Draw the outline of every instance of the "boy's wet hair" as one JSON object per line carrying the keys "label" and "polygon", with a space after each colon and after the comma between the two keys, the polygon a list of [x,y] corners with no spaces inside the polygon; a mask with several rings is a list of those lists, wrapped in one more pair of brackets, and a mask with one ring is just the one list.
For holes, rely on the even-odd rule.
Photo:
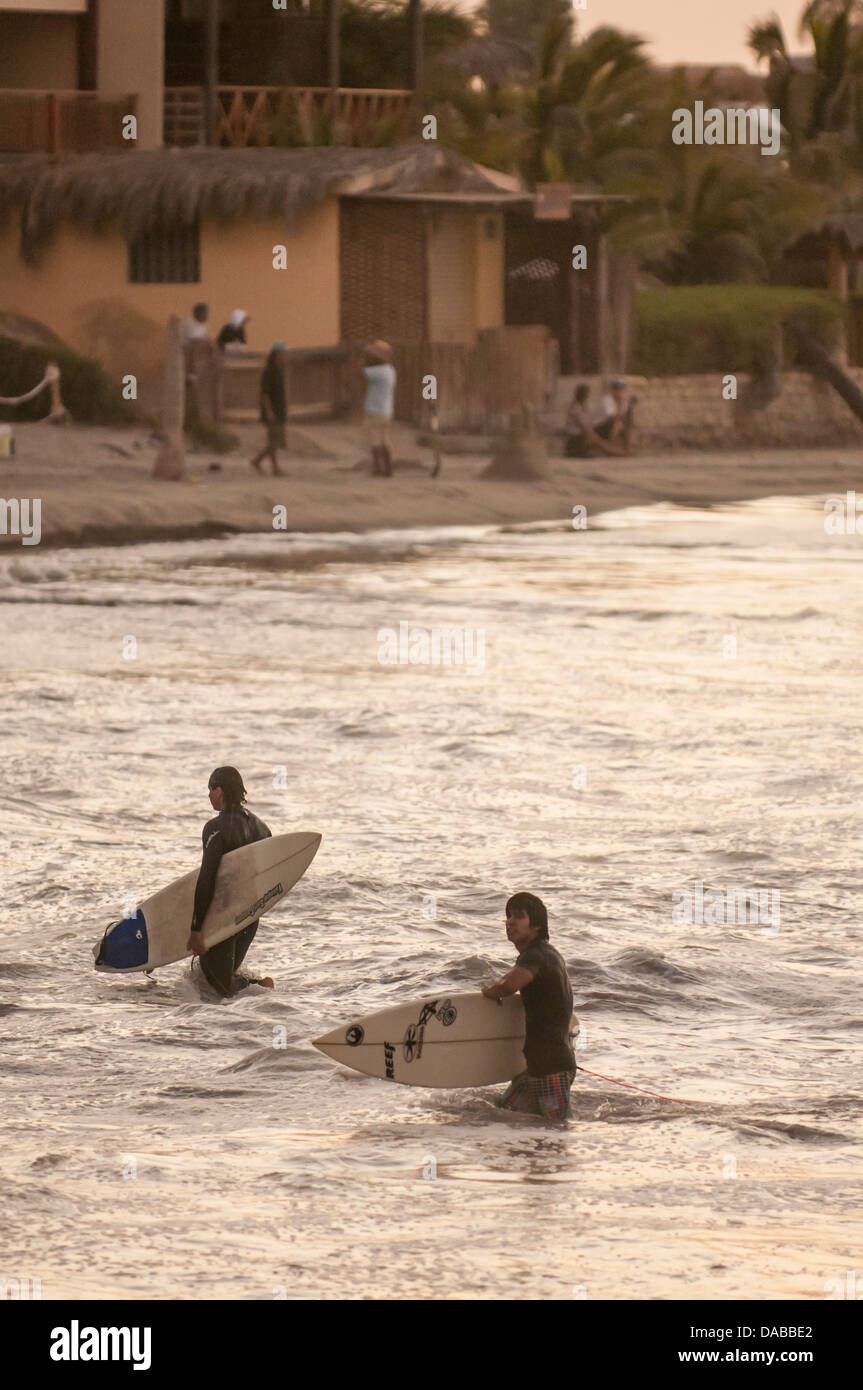
{"label": "boy's wet hair", "polygon": [[528,916],[531,927],[539,929],[539,939],[549,940],[547,906],[535,895],[528,892],[518,892],[509,898],[506,905],[506,915],[516,912],[526,912]]}
{"label": "boy's wet hair", "polygon": [[587,399],[590,393],[590,385],[583,383],[576,387],[575,394],[576,401],[580,403]]}
{"label": "boy's wet hair", "polygon": [[208,785],[210,790],[220,787],[223,791],[227,810],[237,809],[246,798],[246,792],[241,775],[235,767],[225,766],[214,770],[209,779]]}

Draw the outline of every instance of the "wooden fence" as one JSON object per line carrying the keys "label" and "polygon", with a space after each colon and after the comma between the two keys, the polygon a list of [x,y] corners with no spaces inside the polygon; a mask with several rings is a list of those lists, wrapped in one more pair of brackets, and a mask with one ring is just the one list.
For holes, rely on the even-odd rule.
{"label": "wooden fence", "polygon": [[[511,415],[522,406],[541,412],[551,398],[557,378],[557,344],[545,326],[522,326],[482,330],[476,343],[394,344],[394,362],[397,372],[395,418],[425,427],[435,406],[441,432],[494,433],[507,428]],[[290,419],[295,421],[344,417],[361,411],[365,391],[362,344],[344,344],[332,347],[288,351],[285,373]],[[259,419],[260,376],[266,357],[264,353],[222,354],[212,342],[192,342],[187,348],[187,362],[201,414],[228,423]],[[437,401],[426,400],[429,377],[436,382]]]}
{"label": "wooden fence", "polygon": [[[366,146],[384,123],[391,123],[397,135],[405,136],[414,93],[399,89],[361,89],[339,88],[334,97],[329,87],[218,86],[217,91],[217,123],[215,144],[225,147],[266,147],[276,143],[317,145],[329,143],[328,135],[346,146]],[[164,138],[166,146],[204,144],[204,88],[197,86],[165,88],[164,119]]]}
{"label": "wooden fence", "polygon": [[551,397],[557,377],[557,344],[547,327],[529,325],[481,330],[476,344],[442,343],[394,345],[394,360],[397,370],[396,417],[423,426],[429,419],[432,403],[424,399],[424,386],[430,376],[435,377],[437,396],[436,405],[440,432],[493,433],[507,428],[511,415],[523,405],[542,412]]}
{"label": "wooden fence", "polygon": [[[202,416],[227,423],[255,422],[260,416],[260,378],[267,354],[257,352],[223,353],[210,341],[193,341],[186,348],[187,370],[190,388]],[[357,403],[357,393],[361,380],[361,349],[343,346],[287,351],[285,373],[289,418],[295,421],[338,417],[347,414]]]}
{"label": "wooden fence", "polygon": [[101,92],[50,90],[3,89],[0,93],[0,150],[9,153],[74,153],[122,148],[135,148],[135,142],[122,137],[123,118],[137,113],[137,94],[109,96]]}

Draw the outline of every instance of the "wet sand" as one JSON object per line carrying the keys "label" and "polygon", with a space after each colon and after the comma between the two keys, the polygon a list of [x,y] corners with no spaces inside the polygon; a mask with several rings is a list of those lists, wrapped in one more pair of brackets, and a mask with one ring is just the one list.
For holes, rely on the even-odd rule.
{"label": "wet sand", "polygon": [[[369,475],[357,424],[303,425],[300,433],[317,457],[283,456],[284,479],[254,474],[247,461],[263,441],[260,426],[234,426],[242,447],[221,458],[207,451],[187,453],[187,480],[174,484],[150,477],[157,446],[147,430],[27,424],[15,425],[16,457],[0,460],[0,497],[41,499],[42,548],[100,544],[112,545],[273,530],[274,508],[283,507],[288,531],[356,531],[417,526],[520,523],[570,516],[574,505],[584,505],[589,516],[626,506],[662,501],[700,506],[772,495],[831,495],[863,487],[860,452],[854,448],[761,450],[661,454],[586,460],[552,459],[547,480],[508,483],[480,478],[488,456],[444,454],[441,477],[430,478],[433,457],[410,426],[398,426],[394,433],[395,476],[387,481]],[[21,548],[20,537],[0,534],[0,548]]]}

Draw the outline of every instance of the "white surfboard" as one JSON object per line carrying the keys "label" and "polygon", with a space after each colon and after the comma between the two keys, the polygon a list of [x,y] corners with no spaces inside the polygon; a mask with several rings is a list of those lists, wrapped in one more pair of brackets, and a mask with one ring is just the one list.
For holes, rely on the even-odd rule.
{"label": "white surfboard", "polygon": [[[319,847],[321,836],[313,831],[273,836],[230,852],[223,857],[217,874],[213,899],[204,921],[203,937],[206,947],[218,944],[267,912],[286,895],[307,869]],[[187,948],[198,873],[196,869],[145,900],[134,915],[112,924],[93,947],[96,970],[109,973],[126,973],[151,970],[182,959],[190,954]]]}
{"label": "white surfboard", "polygon": [[[505,1082],[525,1070],[523,1004],[517,994],[498,1003],[478,993],[439,995],[357,1018],[314,1041],[315,1048],[358,1072],[409,1085],[432,1087],[473,1087]],[[578,1032],[578,1021],[573,1018],[574,1032]]]}

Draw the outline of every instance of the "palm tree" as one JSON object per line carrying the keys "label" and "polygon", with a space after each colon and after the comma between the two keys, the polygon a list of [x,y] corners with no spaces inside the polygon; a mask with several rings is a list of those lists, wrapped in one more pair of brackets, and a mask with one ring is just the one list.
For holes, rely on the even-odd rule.
{"label": "palm tree", "polygon": [[[549,180],[568,180],[585,185],[602,186],[607,164],[622,152],[644,144],[638,111],[649,99],[649,67],[642,39],[605,27],[576,42],[571,6],[562,13],[555,2],[556,13],[534,40],[534,58],[528,44],[503,35],[455,50],[437,70],[437,107],[441,125],[441,138],[478,161],[522,174],[530,185]],[[488,46],[480,73],[480,48]]]}
{"label": "palm tree", "polygon": [[837,136],[846,143],[845,158],[859,157],[860,138],[863,133],[863,29],[860,0],[813,0],[801,17],[799,32],[810,39],[813,50],[811,62],[795,60],[789,53],[782,27],[775,17],[751,27],[747,41],[756,57],[770,61],[766,93],[771,104],[780,108],[793,160],[811,171],[820,160],[809,145],[821,141],[835,149],[838,143],[824,138]]}
{"label": "palm tree", "polygon": [[479,12],[479,18],[492,40],[516,42],[524,45],[534,53],[538,51],[545,28],[551,22],[572,18],[572,0],[487,0]]}
{"label": "palm tree", "polygon": [[649,63],[643,52],[645,40],[608,27],[595,30],[583,40],[573,45],[571,15],[551,21],[542,33],[537,78],[524,103],[527,147],[522,169],[531,185],[546,179],[567,179],[584,185],[603,186],[609,162],[642,145],[638,112],[649,100]]}
{"label": "palm tree", "polygon": [[[767,162],[754,150],[675,146],[671,140],[672,112],[693,100],[681,69],[668,80],[657,79],[644,54],[644,40],[605,26],[580,40],[575,38],[571,6],[558,7],[535,40],[535,66],[531,77],[504,69],[498,82],[467,83],[451,68],[440,137],[482,162],[521,173],[532,186],[547,180],[572,182],[588,188],[626,195],[627,201],[604,212],[602,225],[620,251],[632,251],[665,278],[678,283],[767,280],[778,265],[783,248],[823,213],[825,196],[820,178],[810,187],[791,170],[783,156]],[[813,115],[800,98],[799,70],[790,60],[778,21],[760,26],[753,40],[762,56],[772,55],[772,92],[794,90],[794,102],[774,100],[791,124],[801,149]],[[833,27],[832,44],[822,40],[823,84],[836,95],[841,36],[848,30]],[[839,111],[852,110],[846,94],[842,101],[822,99],[817,120],[839,122]],[[709,73],[697,93],[708,105],[722,102]],[[836,136],[824,134],[818,156],[826,160]],[[812,15],[812,24],[835,25],[836,19]],[[521,0],[505,0],[516,9]]]}
{"label": "palm tree", "polygon": [[718,102],[709,73],[695,94],[688,89],[683,70],[678,68],[664,86],[655,87],[653,99],[642,112],[643,142],[640,148],[621,149],[605,162],[605,188],[626,195],[628,201],[606,212],[603,225],[618,249],[635,251],[646,266],[672,284],[767,280],[778,264],[785,246],[803,232],[824,210],[824,193],[794,177],[783,161],[766,161],[755,149],[676,145],[671,141],[672,113],[698,96],[708,106]]}

